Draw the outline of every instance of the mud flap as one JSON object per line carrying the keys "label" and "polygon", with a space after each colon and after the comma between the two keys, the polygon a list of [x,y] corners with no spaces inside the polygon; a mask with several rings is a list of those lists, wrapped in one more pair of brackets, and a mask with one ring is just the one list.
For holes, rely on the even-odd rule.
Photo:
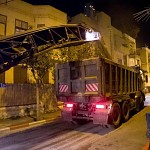
{"label": "mud flap", "polygon": [[96,111],[94,115],[93,116],[93,124],[97,124],[106,125],[108,124],[108,111],[106,110],[101,111],[103,110],[99,111]]}
{"label": "mud flap", "polygon": [[62,111],[62,116],[64,121],[72,121],[72,111]]}

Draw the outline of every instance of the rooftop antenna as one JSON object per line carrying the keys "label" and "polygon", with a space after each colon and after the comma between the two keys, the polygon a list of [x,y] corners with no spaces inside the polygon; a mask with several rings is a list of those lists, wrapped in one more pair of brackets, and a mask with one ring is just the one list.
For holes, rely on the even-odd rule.
{"label": "rooftop antenna", "polygon": [[94,17],[95,15],[95,9],[93,5],[91,4],[93,3],[86,3],[84,7],[84,15],[88,17]]}

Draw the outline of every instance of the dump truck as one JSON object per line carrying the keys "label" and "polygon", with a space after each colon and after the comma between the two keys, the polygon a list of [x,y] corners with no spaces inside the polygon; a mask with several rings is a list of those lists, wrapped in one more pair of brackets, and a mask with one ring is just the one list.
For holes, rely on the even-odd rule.
{"label": "dump truck", "polygon": [[59,101],[63,102],[62,117],[64,121],[73,122],[80,124],[83,124],[88,121],[92,121],[93,124],[112,125],[116,128],[120,126],[122,122],[126,122],[130,117],[131,111],[138,112],[144,107],[144,103],[145,97],[143,91],[143,81],[141,73],[139,66],[129,67],[122,65],[116,63],[111,60],[101,57],[97,57],[99,58],[85,59],[87,60],[69,62],[56,65],[56,94]]}

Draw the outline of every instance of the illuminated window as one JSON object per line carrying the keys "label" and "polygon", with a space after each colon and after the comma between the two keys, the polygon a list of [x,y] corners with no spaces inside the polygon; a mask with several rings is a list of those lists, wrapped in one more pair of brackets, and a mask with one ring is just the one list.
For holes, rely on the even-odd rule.
{"label": "illuminated window", "polygon": [[28,22],[23,21],[16,19],[15,24],[15,33],[17,33],[25,31],[28,29]]}
{"label": "illuminated window", "polygon": [[5,16],[0,14],[0,37],[3,36],[7,35],[6,34],[6,29],[7,17]]}

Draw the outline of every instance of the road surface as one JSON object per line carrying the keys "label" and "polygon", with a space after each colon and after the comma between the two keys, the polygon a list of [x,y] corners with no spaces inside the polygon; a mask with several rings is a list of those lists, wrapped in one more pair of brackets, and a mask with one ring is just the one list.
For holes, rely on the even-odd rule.
{"label": "road surface", "polygon": [[104,135],[110,132],[115,129],[109,127],[109,128],[102,126],[98,125],[94,125],[91,123],[86,124],[81,126],[82,125],[69,124],[60,120],[59,121],[47,124],[32,128],[29,128],[25,130],[20,130],[20,131],[16,133],[12,133],[8,135],[6,135],[0,138],[0,149],[5,150],[66,150],[64,149],[73,150],[80,150],[87,149],[88,145],[99,140]]}

